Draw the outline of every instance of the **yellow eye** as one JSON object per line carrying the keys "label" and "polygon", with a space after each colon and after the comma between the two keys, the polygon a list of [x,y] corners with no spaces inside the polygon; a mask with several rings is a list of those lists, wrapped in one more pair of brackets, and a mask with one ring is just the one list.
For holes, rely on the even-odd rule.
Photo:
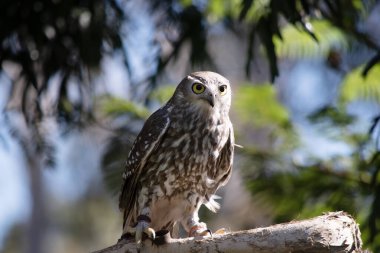
{"label": "yellow eye", "polygon": [[192,87],[192,91],[196,94],[200,94],[204,92],[205,90],[205,86],[203,84],[199,83],[194,83]]}
{"label": "yellow eye", "polygon": [[221,95],[225,95],[227,92],[227,85],[221,85],[220,87],[219,85],[219,90]]}

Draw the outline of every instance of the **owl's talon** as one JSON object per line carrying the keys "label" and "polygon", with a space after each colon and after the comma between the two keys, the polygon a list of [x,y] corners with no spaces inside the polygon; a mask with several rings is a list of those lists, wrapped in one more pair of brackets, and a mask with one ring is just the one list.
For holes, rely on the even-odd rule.
{"label": "owl's talon", "polygon": [[156,235],[155,230],[149,227],[144,229],[144,233],[148,235],[148,237],[154,240],[156,237]]}
{"label": "owl's talon", "polygon": [[138,245],[141,244],[142,239],[143,235],[144,232],[149,238],[154,239],[155,239],[155,230],[149,227],[149,223],[145,221],[139,221],[136,227],[135,228],[135,240]]}
{"label": "owl's talon", "polygon": [[206,225],[203,223],[204,224],[196,225],[192,226],[189,232],[189,237],[193,237],[202,236],[200,237],[206,236],[208,235],[212,237],[212,233],[210,229],[207,229]]}
{"label": "owl's talon", "polygon": [[201,232],[200,236],[207,236],[208,235],[212,237],[213,235],[212,231],[209,229],[204,230],[203,232]]}

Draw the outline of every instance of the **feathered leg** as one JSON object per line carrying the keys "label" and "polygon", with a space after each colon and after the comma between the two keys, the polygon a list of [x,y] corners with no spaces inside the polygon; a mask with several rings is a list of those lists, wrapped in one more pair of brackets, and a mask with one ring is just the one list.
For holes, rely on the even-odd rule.
{"label": "feathered leg", "polygon": [[135,226],[131,226],[127,224],[125,228],[124,229],[124,233],[127,233],[135,236],[135,242],[139,245],[141,245],[142,237],[143,233],[144,233],[150,238],[155,239],[155,230],[149,226],[151,222],[150,215],[150,208],[147,207],[142,209],[142,210],[139,214],[136,219],[137,223]]}
{"label": "feathered leg", "polygon": [[206,223],[202,222],[199,221],[199,217],[198,214],[199,206],[189,217],[181,222],[181,223],[184,228],[188,233],[188,236],[191,237],[202,236],[211,235],[211,232],[207,227]]}

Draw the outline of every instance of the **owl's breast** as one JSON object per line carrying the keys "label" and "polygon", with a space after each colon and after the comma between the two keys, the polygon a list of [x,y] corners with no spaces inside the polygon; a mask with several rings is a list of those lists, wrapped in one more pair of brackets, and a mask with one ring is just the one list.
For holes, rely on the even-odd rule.
{"label": "owl's breast", "polygon": [[208,189],[214,189],[216,185],[213,185],[214,179],[207,175],[214,175],[217,171],[216,164],[222,148],[226,143],[228,136],[224,126],[215,124],[210,126],[206,124],[201,124],[192,126],[192,129],[182,129],[174,125],[169,128],[162,141],[157,148],[156,152],[151,156],[146,164],[148,172],[148,179],[145,184],[150,184],[152,189],[154,188],[157,196],[170,196],[187,191],[193,191],[203,195],[209,192]]}

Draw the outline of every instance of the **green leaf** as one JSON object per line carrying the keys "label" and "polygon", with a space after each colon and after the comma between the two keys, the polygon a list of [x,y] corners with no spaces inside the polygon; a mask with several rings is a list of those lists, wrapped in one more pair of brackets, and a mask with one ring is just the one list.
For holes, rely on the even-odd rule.
{"label": "green leaf", "polygon": [[348,74],[343,82],[341,89],[341,93],[340,100],[342,103],[346,103],[357,100],[363,100],[372,101],[380,103],[380,65],[374,65],[371,70],[366,77],[362,77],[363,66],[357,68]]}
{"label": "green leaf", "polygon": [[262,85],[244,85],[240,87],[237,91],[235,95],[234,101],[234,107],[242,118],[243,121],[249,122],[254,124],[258,126],[275,125],[286,126],[289,122],[289,114],[285,107],[278,102],[274,86],[267,84]]}
{"label": "green leaf", "polygon": [[248,22],[256,22],[262,17],[266,15],[270,10],[269,8],[270,0],[256,0],[251,2],[253,3],[248,3],[244,1],[240,0],[209,0],[208,3],[207,10],[208,20],[213,22],[217,22],[224,19],[228,16],[234,19],[240,19],[244,18]]}
{"label": "green leaf", "polygon": [[128,100],[123,99],[114,97],[109,97],[111,98],[103,98],[102,102],[101,102],[104,113],[111,115],[117,115],[115,116],[122,115],[128,113],[132,114],[132,115],[142,119],[147,119],[150,114],[149,110],[148,110],[144,107]]}
{"label": "green leaf", "polygon": [[170,85],[164,85],[166,86],[161,86],[154,90],[152,92],[149,96],[150,100],[151,99],[157,100],[159,103],[163,104],[167,102],[172,96],[173,95],[176,88],[176,86]]}
{"label": "green leaf", "polygon": [[255,0],[249,10],[247,11],[245,19],[249,22],[255,23],[258,22],[259,19],[267,15],[271,11],[270,8],[270,0]]}
{"label": "green leaf", "polygon": [[334,107],[325,107],[320,110],[319,110],[308,117],[313,123],[323,122],[324,120],[329,119],[334,126],[345,126],[349,125],[353,123],[355,119],[353,116],[349,115],[344,111],[338,109]]}
{"label": "green leaf", "polygon": [[354,215],[362,204],[359,200],[354,198],[356,195],[360,185],[356,180],[356,173],[335,171],[333,168],[325,167],[322,163],[314,167],[306,167],[291,171],[254,171],[257,175],[254,180],[248,182],[248,187],[255,196],[259,196],[263,203],[272,204],[276,222],[283,222],[292,219],[296,216],[300,218],[312,217],[326,211],[344,210]]}
{"label": "green leaf", "polygon": [[191,5],[192,4],[192,0],[180,0],[179,2],[182,6],[187,7]]}
{"label": "green leaf", "polygon": [[275,45],[277,55],[281,57],[299,58],[310,57],[327,56],[329,52],[333,47],[336,50],[346,50],[348,47],[348,41],[345,35],[339,30],[326,21],[322,20],[315,20],[311,22],[306,23],[316,35],[319,41],[316,41],[300,27],[299,29],[295,26],[290,24],[284,27],[281,31],[283,39],[274,38]]}
{"label": "green leaf", "polygon": [[241,1],[239,0],[210,0],[209,2],[208,0],[207,12],[209,21],[217,22],[218,21],[222,20],[227,16],[231,16],[235,18],[239,16],[240,11],[240,7]]}

